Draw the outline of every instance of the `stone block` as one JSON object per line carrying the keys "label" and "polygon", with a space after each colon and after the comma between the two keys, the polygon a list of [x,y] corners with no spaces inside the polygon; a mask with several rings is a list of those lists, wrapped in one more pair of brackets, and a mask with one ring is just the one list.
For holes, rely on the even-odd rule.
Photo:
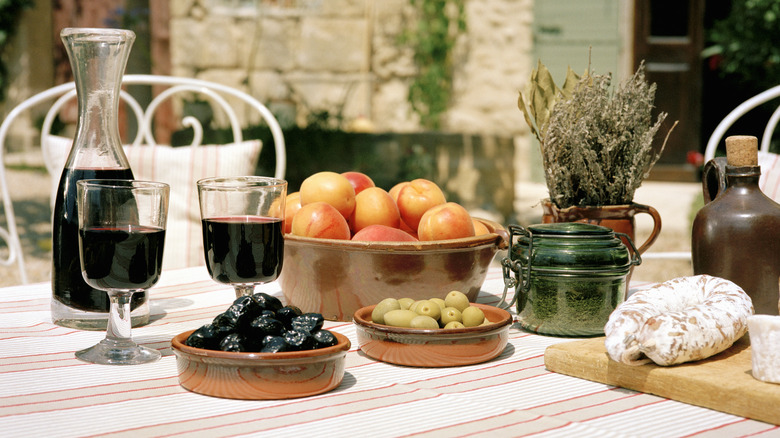
{"label": "stone block", "polygon": [[368,36],[367,31],[367,22],[363,19],[348,19],[336,18],[327,20],[319,17],[303,18],[302,22],[300,50],[298,54],[299,65],[305,71],[354,72],[366,71],[368,67],[368,62],[366,46]]}

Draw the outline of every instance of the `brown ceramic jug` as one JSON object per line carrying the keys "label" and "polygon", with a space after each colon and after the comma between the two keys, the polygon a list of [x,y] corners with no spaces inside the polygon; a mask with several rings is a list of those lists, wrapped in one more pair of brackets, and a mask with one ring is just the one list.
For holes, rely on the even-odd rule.
{"label": "brown ceramic jug", "polygon": [[757,138],[749,136],[733,136],[726,139],[727,160],[713,160],[707,163],[703,177],[704,201],[709,201],[697,214],[693,224],[692,237],[692,257],[694,274],[706,274],[725,278],[739,284],[752,299],[756,313],[778,315],[778,279],[780,272],[780,206],[761,192],[758,183],[761,172],[757,159]]}

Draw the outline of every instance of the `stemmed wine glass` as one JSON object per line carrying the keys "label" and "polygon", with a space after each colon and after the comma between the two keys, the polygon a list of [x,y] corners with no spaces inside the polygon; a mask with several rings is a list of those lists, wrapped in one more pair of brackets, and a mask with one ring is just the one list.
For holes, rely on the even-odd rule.
{"label": "stemmed wine glass", "polygon": [[160,352],[137,344],[131,339],[130,301],[133,293],[145,291],[157,282],[161,273],[169,192],[169,185],[162,183],[132,180],[107,180],[88,179],[77,182],[77,203],[79,215],[79,252],[83,278],[91,287],[107,291],[110,302],[110,311],[105,339],[92,347],[76,352],[78,358],[91,363],[128,365],[151,362],[160,358]]}
{"label": "stemmed wine glass", "polygon": [[233,285],[237,297],[253,294],[255,285],[274,281],[281,271],[283,259],[283,225],[287,182],[277,178],[254,176],[218,177],[201,179],[197,183],[200,205],[206,266],[212,278],[218,282]]}

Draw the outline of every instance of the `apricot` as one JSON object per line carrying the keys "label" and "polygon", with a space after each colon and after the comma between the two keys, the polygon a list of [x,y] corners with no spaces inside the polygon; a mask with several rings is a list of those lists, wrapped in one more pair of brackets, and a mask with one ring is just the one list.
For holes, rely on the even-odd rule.
{"label": "apricot", "polygon": [[446,203],[445,197],[441,189],[435,183],[425,179],[415,179],[404,186],[400,188],[396,201],[401,218],[412,230],[417,230],[419,236],[419,224],[422,217],[426,211],[435,206],[441,205]]}
{"label": "apricot", "polygon": [[350,239],[351,234],[346,220],[336,208],[325,202],[320,201],[303,205],[297,213],[293,216],[291,229],[291,233],[298,236],[322,238],[346,240]]}
{"label": "apricot", "polygon": [[300,188],[301,206],[317,202],[326,202],[337,210],[346,220],[350,216],[355,207],[355,191],[349,180],[344,176],[338,173],[327,171],[323,171],[314,174],[306,178],[302,183]]}
{"label": "apricot", "polygon": [[356,195],[357,195],[364,190],[371,187],[375,187],[374,181],[367,175],[361,172],[353,171],[350,171],[340,174],[346,177],[353,187]]}
{"label": "apricot", "polygon": [[435,206],[425,212],[425,213],[419,222],[418,235],[419,240],[423,241],[444,240],[462,238],[475,236],[475,231],[473,222],[471,217],[466,209],[458,204],[453,202],[449,202],[444,204]]}
{"label": "apricot", "polygon": [[358,241],[381,241],[388,242],[393,241],[406,242],[404,241],[412,242],[419,241],[409,234],[399,229],[390,227],[383,225],[371,225],[354,234],[351,240]]}
{"label": "apricot", "polygon": [[388,193],[381,188],[377,187],[371,187],[363,190],[356,197],[355,208],[349,218],[348,222],[352,231],[357,232],[370,225],[383,225],[394,228],[398,228],[400,220],[400,215],[396,204]]}
{"label": "apricot", "polygon": [[490,232],[486,225],[481,221],[477,219],[472,218],[472,221],[474,226],[475,232],[475,236],[489,234]]}
{"label": "apricot", "polygon": [[286,198],[286,202],[284,217],[284,228],[283,233],[288,234],[291,232],[292,224],[292,219],[295,214],[301,207],[300,196],[300,192],[293,192],[295,193],[288,194]]}

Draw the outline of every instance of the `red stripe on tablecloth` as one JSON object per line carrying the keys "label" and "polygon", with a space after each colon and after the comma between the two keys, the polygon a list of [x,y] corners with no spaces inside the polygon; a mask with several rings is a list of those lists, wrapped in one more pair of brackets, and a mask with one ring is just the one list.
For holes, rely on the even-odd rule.
{"label": "red stripe on tablecloth", "polygon": [[[637,393],[627,394],[626,396],[604,401],[599,403],[590,404],[586,406],[582,406],[572,409],[559,412],[551,415],[556,416],[591,408],[598,406],[606,405],[617,401],[621,401],[641,395],[643,393],[635,392]],[[563,400],[559,400],[549,403],[535,406],[535,408],[554,405],[559,403],[592,396],[598,394],[617,390],[623,388],[615,387],[611,387],[600,391],[580,395]]]}
{"label": "red stripe on tablecloth", "polygon": [[[112,432],[116,434],[130,432],[139,432],[145,430],[161,428],[173,425],[195,425],[202,422],[209,425],[201,426],[178,431],[172,434],[163,435],[155,434],[157,436],[172,436],[181,434],[203,432],[214,429],[223,428],[241,424],[243,434],[250,433],[265,432],[287,426],[287,425],[255,430],[250,430],[246,427],[253,423],[277,420],[281,418],[292,416],[299,416],[303,414],[311,415],[312,412],[327,409],[352,405],[357,405],[376,400],[381,400],[424,391],[419,389],[413,389],[388,395],[380,394],[339,403],[322,403],[321,400],[349,397],[363,393],[367,394],[401,386],[395,383],[378,387],[353,392],[336,390],[316,397],[316,406],[305,406],[314,404],[315,397],[305,397],[280,406],[267,406],[243,410],[195,419],[187,419],[155,424],[150,426],[130,428]],[[300,410],[278,414],[269,413],[269,416],[248,421],[243,415],[252,412],[261,412],[300,404]],[[424,397],[397,404],[382,405],[371,409],[380,409],[437,397],[442,394],[436,394],[431,397]],[[226,419],[230,417],[237,417],[237,421],[225,422],[212,421],[218,419]],[[329,417],[324,417],[304,422],[296,422],[296,424],[303,424],[318,421]],[[349,413],[361,413],[366,411],[361,406]]]}

